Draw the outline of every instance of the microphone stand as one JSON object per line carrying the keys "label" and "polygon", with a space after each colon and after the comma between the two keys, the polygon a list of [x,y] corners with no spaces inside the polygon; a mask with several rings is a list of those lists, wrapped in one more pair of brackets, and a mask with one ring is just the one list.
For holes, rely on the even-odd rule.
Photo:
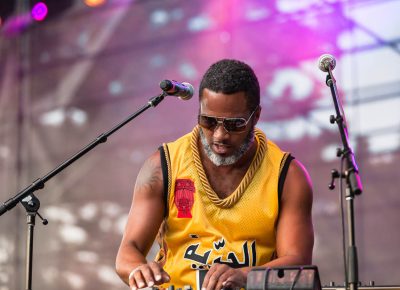
{"label": "microphone stand", "polygon": [[27,249],[26,270],[26,290],[32,290],[32,273],[33,241],[33,237],[35,222],[35,217],[37,213],[42,220],[44,224],[48,224],[47,220],[42,218],[38,212],[37,212],[40,206],[40,200],[33,194],[36,190],[44,188],[46,182],[93,149],[101,143],[105,143],[108,137],[145,111],[151,107],[156,107],[168,93],[164,92],[150,99],[147,104],[108,131],[101,134],[90,143],[71,157],[59,165],[44,176],[33,181],[31,185],[28,186],[13,197],[4,202],[0,206],[0,216],[2,215],[16,206],[20,201],[27,211],[27,222],[28,226],[27,231],[27,244],[26,251]]}
{"label": "microphone stand", "polygon": [[326,83],[330,88],[336,112],[336,117],[332,115],[330,117],[330,121],[332,124],[336,122],[338,127],[343,145],[343,149],[338,148],[337,156],[345,160],[346,168],[345,172],[338,173],[337,170],[332,170],[332,181],[329,187],[331,189],[335,188],[333,184],[335,178],[345,178],[346,182],[347,219],[348,227],[348,241],[347,264],[347,269],[346,290],[349,285],[350,290],[358,290],[358,265],[357,250],[355,240],[354,206],[353,201],[356,195],[360,195],[362,192],[362,185],[357,166],[354,154],[349,145],[347,126],[343,109],[339,101],[337,92],[336,81],[332,73],[332,68],[329,64],[328,69],[328,74],[326,78]]}
{"label": "microphone stand", "polygon": [[21,200],[21,204],[24,206],[27,212],[27,223],[28,227],[27,229],[26,252],[26,289],[32,289],[32,276],[33,254],[33,241],[36,213],[42,221],[43,225],[47,225],[48,223],[47,219],[45,219],[39,214],[38,210],[40,207],[40,202],[38,198],[32,193],[25,198]]}

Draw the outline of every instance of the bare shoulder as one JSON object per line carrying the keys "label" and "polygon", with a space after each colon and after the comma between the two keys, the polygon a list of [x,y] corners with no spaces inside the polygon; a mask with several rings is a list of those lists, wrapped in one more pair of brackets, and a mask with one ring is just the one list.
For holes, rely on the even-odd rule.
{"label": "bare shoulder", "polygon": [[[164,207],[164,196],[163,179],[161,165],[160,154],[157,150],[145,161],[138,174],[134,190],[131,208],[129,215],[127,230],[130,234],[131,237],[138,237],[139,240],[146,240],[146,247],[152,242],[150,238],[154,238],[155,234],[158,229],[163,217]],[[147,235],[152,232],[152,235]]]}
{"label": "bare shoulder", "polygon": [[313,193],[312,188],[312,184],[311,179],[304,165],[299,161],[294,158],[290,164],[284,185],[283,190],[282,201],[293,200],[293,201],[305,203],[305,205],[311,205]]}
{"label": "bare shoulder", "polygon": [[147,159],[140,170],[136,181],[135,188],[135,195],[141,195],[145,194],[148,197],[160,197],[163,192],[163,178],[161,164],[161,160],[159,150],[150,155]]}

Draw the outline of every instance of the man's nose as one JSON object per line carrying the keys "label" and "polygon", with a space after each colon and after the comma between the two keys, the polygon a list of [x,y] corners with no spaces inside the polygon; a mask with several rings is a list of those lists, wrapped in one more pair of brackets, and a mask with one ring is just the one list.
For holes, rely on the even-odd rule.
{"label": "man's nose", "polygon": [[228,134],[228,133],[225,129],[223,123],[224,122],[218,122],[218,123],[214,130],[213,134],[215,139],[220,139]]}

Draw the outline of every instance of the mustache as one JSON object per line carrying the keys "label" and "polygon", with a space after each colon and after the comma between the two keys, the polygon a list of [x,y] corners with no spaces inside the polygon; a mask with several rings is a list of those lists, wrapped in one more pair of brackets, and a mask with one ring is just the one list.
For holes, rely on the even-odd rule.
{"label": "mustache", "polygon": [[221,140],[223,141],[218,140],[214,140],[213,139],[212,144],[216,145],[231,146],[231,144],[228,144],[230,143],[225,141]]}

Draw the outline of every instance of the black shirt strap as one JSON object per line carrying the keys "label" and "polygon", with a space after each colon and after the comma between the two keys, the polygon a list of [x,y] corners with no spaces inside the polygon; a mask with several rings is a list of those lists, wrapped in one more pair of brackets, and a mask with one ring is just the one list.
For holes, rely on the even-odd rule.
{"label": "black shirt strap", "polygon": [[290,164],[293,159],[295,159],[290,153],[286,153],[284,157],[281,162],[280,169],[280,173],[278,183],[278,195],[279,205],[281,200],[283,189],[284,184],[289,167]]}
{"label": "black shirt strap", "polygon": [[169,161],[169,153],[167,148],[161,145],[158,149],[160,153],[161,166],[163,178],[163,182],[164,194],[163,193],[164,199],[164,217],[168,217],[168,206],[169,186],[169,169],[168,171],[169,165],[168,167]]}

